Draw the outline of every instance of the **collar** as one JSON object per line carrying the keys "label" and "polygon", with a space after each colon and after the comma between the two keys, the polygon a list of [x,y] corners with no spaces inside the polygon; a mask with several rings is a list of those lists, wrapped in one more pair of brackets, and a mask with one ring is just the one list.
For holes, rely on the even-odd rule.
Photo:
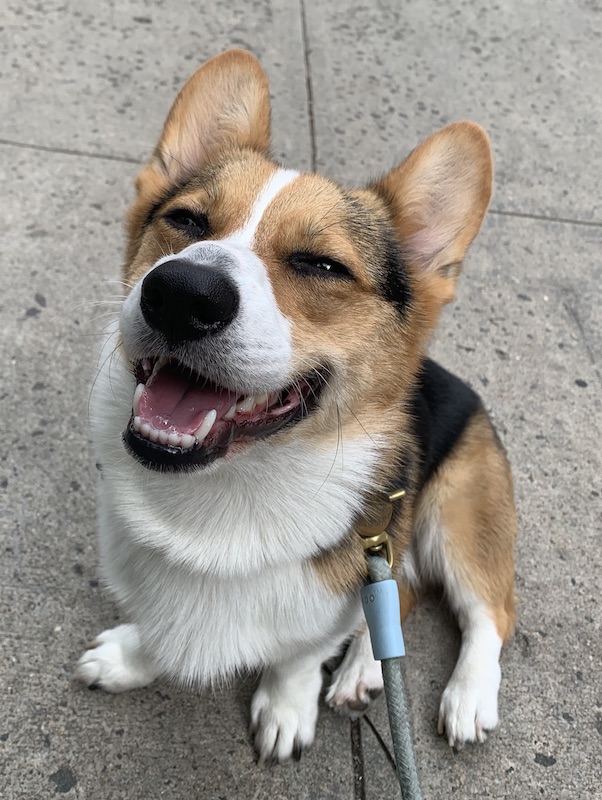
{"label": "collar", "polygon": [[387,530],[393,517],[394,503],[406,496],[406,489],[398,488],[383,496],[378,496],[369,500],[363,512],[357,520],[355,528],[361,539],[364,550],[374,553],[380,553],[383,549],[389,566],[393,568],[393,551],[390,536]]}

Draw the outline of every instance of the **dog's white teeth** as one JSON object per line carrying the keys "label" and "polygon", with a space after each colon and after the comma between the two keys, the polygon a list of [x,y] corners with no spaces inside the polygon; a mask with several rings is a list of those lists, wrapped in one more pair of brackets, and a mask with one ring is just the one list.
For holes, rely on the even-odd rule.
{"label": "dog's white teeth", "polygon": [[195,437],[189,434],[184,434],[180,437],[181,443],[181,447],[185,449],[189,449],[193,447],[195,443]]}
{"label": "dog's white teeth", "polygon": [[189,449],[193,447],[196,441],[195,437],[189,434],[179,434],[162,430],[160,431],[154,428],[151,424],[143,422],[139,416],[135,416],[133,420],[133,427],[139,434],[148,440],[154,442],[159,442],[160,444]]}
{"label": "dog's white teeth", "polygon": [[137,415],[139,403],[143,393],[144,393],[145,387],[143,383],[139,383],[136,388],[134,395],[133,402],[133,409],[134,415]]}
{"label": "dog's white teeth", "polygon": [[150,376],[152,369],[152,360],[149,358],[145,358],[141,360],[141,364],[146,380]]}
{"label": "dog's white teeth", "polygon": [[168,362],[168,357],[162,356],[156,360],[153,368],[147,383],[150,383],[159,370]]}
{"label": "dog's white teeth", "polygon": [[228,411],[223,417],[224,420],[230,420],[234,418],[237,408],[237,406],[235,402]]}
{"label": "dog's white teeth", "polygon": [[199,443],[203,441],[210,431],[214,424],[217,418],[217,411],[213,409],[206,413],[206,415],[202,423],[199,427],[195,433],[195,437]]}
{"label": "dog's white teeth", "polygon": [[260,407],[263,407],[269,405],[272,397],[278,397],[278,393],[273,393],[269,396],[266,392],[258,395],[250,395],[244,398],[231,407],[227,413],[222,417],[226,420],[230,420],[238,413],[242,414],[251,412]]}
{"label": "dog's white teeth", "polygon": [[251,395],[246,398],[241,402],[237,403],[236,407],[236,411],[243,413],[249,412],[253,410],[257,404],[255,396]]}

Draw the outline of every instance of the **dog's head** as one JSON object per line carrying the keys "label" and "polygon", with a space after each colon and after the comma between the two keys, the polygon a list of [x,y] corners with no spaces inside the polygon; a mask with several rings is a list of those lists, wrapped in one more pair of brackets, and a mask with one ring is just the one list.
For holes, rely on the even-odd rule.
{"label": "dog's head", "polygon": [[441,307],[453,298],[461,262],[481,223],[491,195],[492,168],[489,145],[483,129],[468,121],[451,125],[423,142],[398,168],[363,190],[348,190],[320,176],[284,169],[269,158],[269,96],[267,78],[253,55],[235,49],[209,61],[190,78],[174,102],[154,155],[137,179],[137,195],[129,214],[124,283],[129,293],[119,320],[123,350],[137,379],[132,418],[124,437],[127,446],[142,463],[153,468],[177,470],[203,466],[271,434],[334,438],[348,426],[359,426],[371,435],[388,431],[414,378]]}

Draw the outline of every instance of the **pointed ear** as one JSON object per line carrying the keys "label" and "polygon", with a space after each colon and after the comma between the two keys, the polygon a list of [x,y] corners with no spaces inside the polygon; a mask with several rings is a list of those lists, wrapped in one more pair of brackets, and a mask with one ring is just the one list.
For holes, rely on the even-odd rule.
{"label": "pointed ear", "polygon": [[172,184],[184,180],[220,153],[233,148],[249,147],[267,154],[270,142],[270,106],[268,80],[264,71],[255,57],[245,50],[233,49],[209,60],[191,76],[179,93],[169,113],[161,136],[150,163],[138,179],[138,189],[144,181],[144,174],[148,168],[158,172]]}
{"label": "pointed ear", "polygon": [[404,256],[418,278],[424,279],[440,305],[453,299],[462,259],[479,230],[491,198],[493,169],[489,140],[484,130],[473,122],[459,122],[449,126],[430,137],[413,151],[403,163],[373,186],[388,203]]}

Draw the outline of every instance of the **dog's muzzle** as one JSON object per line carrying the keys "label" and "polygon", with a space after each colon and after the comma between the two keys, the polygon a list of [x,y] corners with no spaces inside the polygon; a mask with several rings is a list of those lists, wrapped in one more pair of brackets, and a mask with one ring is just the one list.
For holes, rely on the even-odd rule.
{"label": "dog's muzzle", "polygon": [[[143,465],[151,469],[176,471],[200,468],[225,455],[231,447],[265,438],[307,417],[316,408],[329,371],[319,365],[303,374],[285,376],[286,384],[249,393],[232,381],[207,377],[202,368],[220,363],[227,368],[228,361],[247,349],[249,336],[258,336],[268,314],[256,315],[252,327],[246,322],[248,334],[242,337],[234,330],[244,324],[244,279],[240,279],[240,266],[226,249],[208,242],[191,250],[160,262],[142,280],[137,301],[149,343],[147,353],[132,360],[132,369],[136,382],[130,421],[123,435],[126,447]],[[232,325],[222,336],[216,335]]]}

